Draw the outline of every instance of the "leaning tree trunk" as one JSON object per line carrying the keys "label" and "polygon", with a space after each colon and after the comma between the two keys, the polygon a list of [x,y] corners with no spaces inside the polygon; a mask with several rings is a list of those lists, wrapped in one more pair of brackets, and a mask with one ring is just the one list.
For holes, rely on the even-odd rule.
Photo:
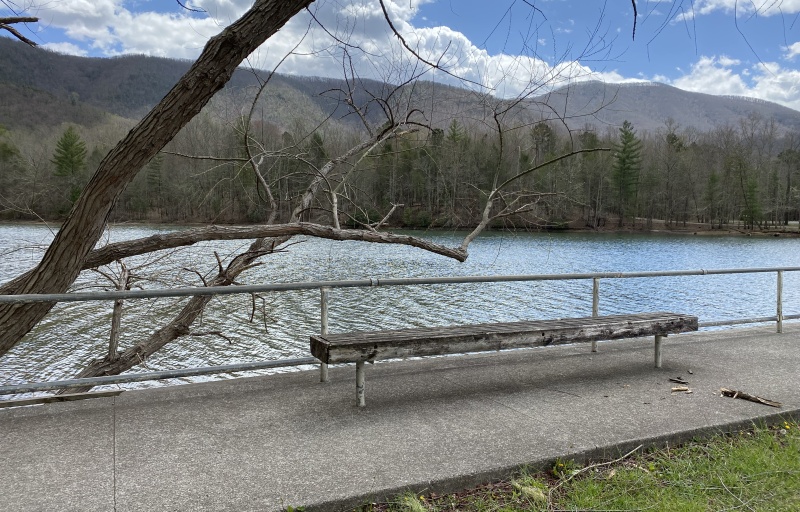
{"label": "leaning tree trunk", "polygon": [[[93,377],[107,375],[116,375],[144,362],[149,357],[171,341],[190,334],[191,325],[203,312],[207,304],[212,300],[213,296],[193,296],[168,324],[157,330],[147,338],[120,353],[109,354],[103,359],[94,359],[78,374],[77,378]],[[220,268],[216,277],[206,284],[210,286],[225,286],[233,284],[238,276],[252,265],[260,257],[273,252],[281,245],[290,239],[291,235],[281,237],[269,238],[261,238],[253,242],[247,251],[235,257],[226,268]],[[94,386],[88,385],[84,387],[69,389],[69,393],[79,393],[89,391]],[[61,390],[56,394],[64,394],[68,390]]]}
{"label": "leaning tree trunk", "polygon": [[[16,294],[63,293],[74,282],[81,270],[84,260],[101,236],[112,208],[121,194],[143,166],[154,156],[196,115],[217,91],[223,87],[240,63],[261,44],[274,34],[299,11],[311,4],[313,0],[258,0],[246,14],[208,42],[199,58],[159,104],[154,107],[103,160],[38,265],[22,284],[12,291]],[[34,304],[0,305],[0,356],[6,353],[46,315],[55,303],[34,303]],[[0,287],[0,294],[11,292],[4,287]]]}

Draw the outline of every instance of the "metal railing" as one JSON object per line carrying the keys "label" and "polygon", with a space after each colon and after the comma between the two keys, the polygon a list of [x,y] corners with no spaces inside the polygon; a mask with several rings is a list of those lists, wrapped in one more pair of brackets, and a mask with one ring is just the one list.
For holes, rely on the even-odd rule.
{"label": "metal railing", "polygon": [[[378,278],[355,280],[347,280],[213,287],[48,294],[0,295],[0,304],[17,304],[41,302],[77,302],[196,296],[245,294],[319,289],[320,293],[320,308],[321,334],[328,334],[328,312],[330,290],[341,288],[356,288],[390,286],[447,285],[455,284],[581,280],[592,280],[592,316],[599,316],[600,279],[618,279],[739,274],[776,273],[776,312],[774,316],[700,322],[700,328],[771,322],[776,322],[776,332],[782,333],[784,320],[800,319],[800,314],[784,315],[783,310],[783,272],[800,272],[800,267],[782,267],[777,268],[707,269],[667,271],[619,272],[555,274],[413,278]],[[306,365],[320,363],[313,357],[299,358],[130,374],[0,386],[0,395],[5,395],[78,388],[89,386],[127,383],[225,373]],[[321,364],[320,380],[327,381],[327,365]],[[592,351],[597,348],[593,342]]]}

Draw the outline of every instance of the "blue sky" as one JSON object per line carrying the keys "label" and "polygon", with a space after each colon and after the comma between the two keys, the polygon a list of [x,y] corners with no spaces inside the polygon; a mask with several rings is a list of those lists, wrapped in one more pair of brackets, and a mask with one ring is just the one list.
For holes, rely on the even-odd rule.
{"label": "blue sky", "polygon": [[[537,92],[575,80],[599,79],[609,82],[656,81],[699,92],[757,97],[800,110],[800,0],[671,0],[637,2],[636,37],[632,38],[634,12],[629,0],[493,0],[385,0],[385,4],[398,30],[425,58],[442,62],[448,72],[466,79],[470,88],[479,82],[498,95],[509,96]],[[253,0],[186,0],[185,4],[205,12],[191,13],[172,0],[0,0],[0,16],[8,16],[10,7],[19,14],[38,16],[41,22],[21,28],[25,34],[51,50],[98,58],[133,53],[190,59],[198,55],[206,41],[251,6]],[[298,14],[280,33],[250,57],[250,65],[269,69],[288,53],[295,52],[280,65],[283,73],[342,77],[342,49],[319,25],[359,48],[349,54],[359,75],[396,81],[422,70],[389,31],[377,0],[317,0],[311,7],[317,22],[307,13]],[[422,76],[443,81],[455,80],[439,71]]]}

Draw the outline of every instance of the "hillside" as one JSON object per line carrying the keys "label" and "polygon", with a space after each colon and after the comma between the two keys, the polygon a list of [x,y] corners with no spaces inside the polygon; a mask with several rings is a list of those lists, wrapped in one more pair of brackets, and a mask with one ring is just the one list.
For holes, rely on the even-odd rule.
{"label": "hillside", "polygon": [[[156,104],[190,66],[190,62],[143,56],[127,56],[105,59],[70,56],[32,47],[0,36],[0,124],[13,128],[69,122],[88,126],[102,121],[104,112],[137,120]],[[728,124],[733,124],[752,113],[775,120],[780,131],[800,131],[800,112],[772,103],[744,98],[724,97],[689,92],[661,84],[620,85],[597,82],[582,82],[534,99],[514,114],[530,120],[553,117],[552,109],[567,116],[570,128],[581,128],[587,124],[598,126],[620,126],[627,118],[639,131],[663,128],[666,118],[673,118],[680,126],[694,128],[702,132]],[[343,80],[275,75],[259,112],[263,120],[286,128],[297,119],[318,124],[329,117],[354,126],[360,121],[350,114],[339,91],[347,88]],[[466,90],[423,81],[402,93],[413,105],[422,109],[435,124],[445,127],[454,116],[478,122],[486,117],[480,97]],[[217,102],[217,116],[235,117],[259,83],[252,72],[243,69],[236,72]],[[364,103],[371,94],[379,95],[388,85],[364,79],[358,83],[356,103]],[[382,122],[382,111],[374,104],[366,116],[373,122]],[[542,102],[552,108],[542,108]]]}
{"label": "hillside", "polygon": [[619,126],[625,120],[632,122],[637,129],[654,130],[664,126],[664,121],[670,117],[683,126],[705,132],[727,124],[736,124],[753,112],[766,119],[774,119],[779,129],[787,131],[800,131],[800,112],[777,104],[751,98],[718,96],[685,91],[667,85],[655,83],[629,84],[608,84],[594,81],[576,84],[536,99],[549,105],[560,113],[565,113],[570,119],[568,124],[577,128],[587,124]]}

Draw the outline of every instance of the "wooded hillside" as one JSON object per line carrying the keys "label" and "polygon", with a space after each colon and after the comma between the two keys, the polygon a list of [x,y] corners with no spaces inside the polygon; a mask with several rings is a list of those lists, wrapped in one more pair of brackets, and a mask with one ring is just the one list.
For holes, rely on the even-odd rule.
{"label": "wooded hillside", "polygon": [[[514,186],[537,196],[495,224],[518,228],[623,225],[646,227],[656,218],[673,225],[700,221],[711,227],[777,227],[800,216],[800,113],[775,104],[692,93],[661,85],[619,86],[589,82],[518,104],[497,126],[487,114],[487,98],[469,91],[427,82],[409,83],[396,91],[390,85],[368,80],[321,79],[274,75],[253,111],[248,136],[268,152],[261,165],[274,185],[282,217],[288,218],[292,201],[303,192],[313,170],[331,155],[342,154],[363,137],[363,123],[346,102],[368,105],[361,113],[370,124],[381,124],[387,112],[375,98],[390,97],[427,126],[385,142],[353,165],[345,203],[339,206],[344,224],[376,222],[396,204],[390,224],[407,227],[464,227],[476,225],[498,164],[507,176],[543,163],[571,150],[607,147],[615,151],[575,156],[531,172]],[[62,218],[107,151],[160,99],[190,63],[142,56],[96,59],[61,55],[0,37],[0,219]],[[235,223],[264,221],[267,213],[244,149],[242,115],[255,96],[259,78],[249,70],[240,70],[222,92],[134,181],[115,208],[114,220]],[[640,143],[626,146],[619,128],[626,119],[632,123],[628,134]],[[81,161],[65,167],[67,157]],[[620,156],[634,157],[622,166]],[[71,129],[79,139],[65,137]]]}

